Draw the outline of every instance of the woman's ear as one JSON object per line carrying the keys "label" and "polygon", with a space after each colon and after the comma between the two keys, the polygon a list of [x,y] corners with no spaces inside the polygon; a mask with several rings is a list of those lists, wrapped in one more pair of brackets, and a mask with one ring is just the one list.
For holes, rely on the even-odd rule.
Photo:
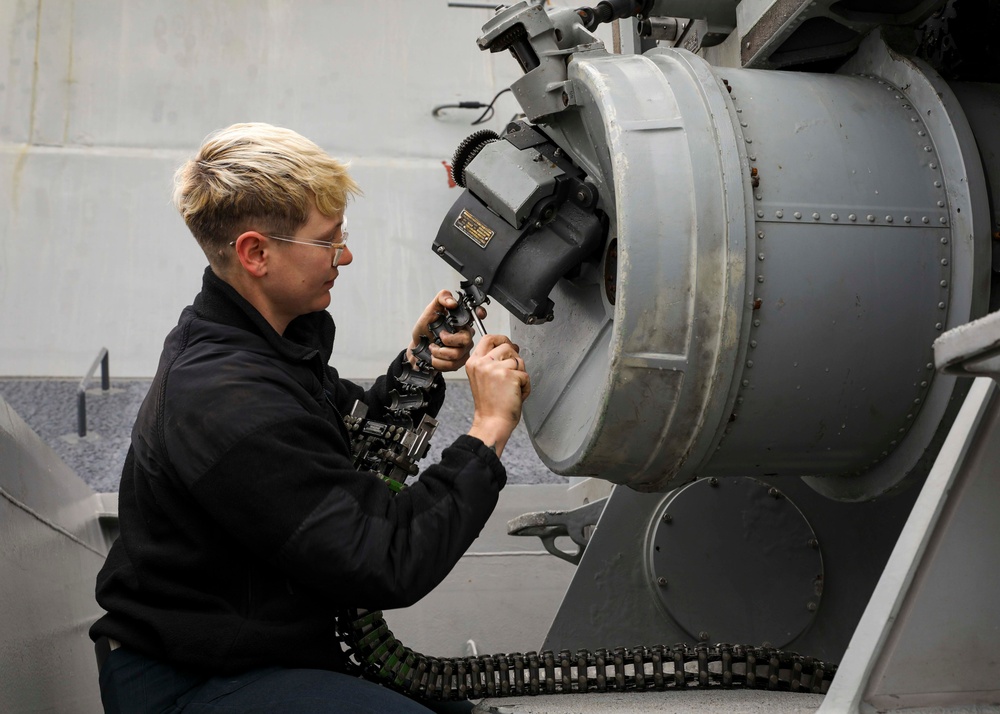
{"label": "woman's ear", "polygon": [[264,236],[256,231],[248,231],[243,233],[234,241],[234,245],[238,259],[243,268],[251,275],[258,278],[263,277],[267,274],[269,254]]}

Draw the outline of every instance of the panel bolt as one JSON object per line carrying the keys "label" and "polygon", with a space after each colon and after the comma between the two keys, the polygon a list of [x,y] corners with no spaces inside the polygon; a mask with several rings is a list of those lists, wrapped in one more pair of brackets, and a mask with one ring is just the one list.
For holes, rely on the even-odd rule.
{"label": "panel bolt", "polygon": [[779,498],[781,497],[781,493],[775,488],[771,487],[768,491],[768,495],[772,496],[774,498]]}
{"label": "panel bolt", "polygon": [[672,521],[672,515],[668,513],[664,513],[662,517],[662,521],[665,523],[671,523]]}
{"label": "panel bolt", "polygon": [[815,612],[818,608],[818,605],[814,602],[810,601],[807,605],[807,609],[811,612]]}
{"label": "panel bolt", "polygon": [[853,222],[857,220],[857,218],[856,214],[852,214],[854,213],[848,215],[849,220]]}
{"label": "panel bolt", "polygon": [[474,280],[474,284],[478,286],[481,286],[484,282],[482,277],[481,276],[477,276]]}
{"label": "panel bolt", "polygon": [[819,220],[820,218],[820,214],[815,212],[812,215],[813,220]]}
{"label": "panel bolt", "polygon": [[665,577],[661,576],[657,578],[657,582],[658,586],[662,587],[666,587],[667,585],[667,581]]}
{"label": "panel bolt", "polygon": [[817,539],[815,538],[810,538],[807,543],[809,547],[813,549],[817,549],[819,548],[819,544]]}
{"label": "panel bolt", "polygon": [[699,634],[699,640],[704,641],[708,641],[710,638],[710,634],[706,631],[701,631]]}
{"label": "panel bolt", "polygon": [[447,251],[446,250],[445,246],[441,245],[440,245],[435,249],[436,253],[440,255],[445,253]]}
{"label": "panel bolt", "polygon": [[713,477],[709,479],[709,485],[712,487],[717,487],[719,483],[717,478]]}
{"label": "panel bolt", "polygon": [[839,215],[835,213],[833,214],[831,214],[831,220],[836,221],[840,220],[839,219]]}

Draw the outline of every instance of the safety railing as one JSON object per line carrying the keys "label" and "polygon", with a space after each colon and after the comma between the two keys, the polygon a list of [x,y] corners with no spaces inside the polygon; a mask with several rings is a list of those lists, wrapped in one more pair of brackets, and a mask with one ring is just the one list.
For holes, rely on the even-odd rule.
{"label": "safety railing", "polygon": [[80,438],[84,438],[87,434],[86,395],[87,385],[100,364],[101,369],[101,390],[107,393],[110,389],[109,362],[109,354],[107,348],[102,348],[88,371],[82,379],[78,387],[77,396],[77,433]]}

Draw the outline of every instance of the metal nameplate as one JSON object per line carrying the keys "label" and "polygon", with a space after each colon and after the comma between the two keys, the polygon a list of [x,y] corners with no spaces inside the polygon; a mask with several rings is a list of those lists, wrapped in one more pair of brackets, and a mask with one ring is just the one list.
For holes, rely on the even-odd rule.
{"label": "metal nameplate", "polygon": [[464,208],[461,213],[455,220],[454,225],[456,228],[484,249],[496,233]]}

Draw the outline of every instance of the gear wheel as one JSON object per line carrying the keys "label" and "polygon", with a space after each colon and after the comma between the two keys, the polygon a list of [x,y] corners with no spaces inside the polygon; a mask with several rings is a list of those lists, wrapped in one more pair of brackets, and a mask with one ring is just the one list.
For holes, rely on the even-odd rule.
{"label": "gear wheel", "polygon": [[491,53],[496,53],[510,48],[513,44],[519,40],[527,39],[527,33],[523,24],[517,24],[498,35],[488,46]]}
{"label": "gear wheel", "polygon": [[452,162],[452,177],[459,186],[466,188],[465,175],[465,169],[486,145],[500,139],[499,135],[491,130],[480,130],[470,135],[460,143],[455,151]]}

